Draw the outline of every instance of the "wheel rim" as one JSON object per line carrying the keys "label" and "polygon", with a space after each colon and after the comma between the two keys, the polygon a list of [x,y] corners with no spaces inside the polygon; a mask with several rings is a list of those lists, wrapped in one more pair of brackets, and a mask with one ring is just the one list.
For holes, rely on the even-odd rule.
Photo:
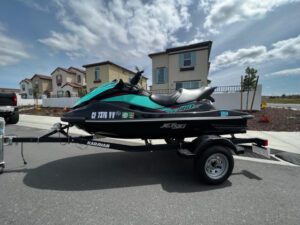
{"label": "wheel rim", "polygon": [[229,163],[227,158],[224,154],[220,153],[216,153],[214,154],[213,154],[206,160],[205,165],[205,172],[208,177],[212,179],[219,179],[223,177],[227,172],[228,171]]}

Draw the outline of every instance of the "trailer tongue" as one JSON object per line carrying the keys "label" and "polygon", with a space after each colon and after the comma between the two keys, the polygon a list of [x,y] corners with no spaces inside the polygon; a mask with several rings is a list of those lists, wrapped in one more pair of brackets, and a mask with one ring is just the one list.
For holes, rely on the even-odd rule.
{"label": "trailer tongue", "polygon": [[193,158],[195,165],[195,172],[202,181],[209,184],[219,184],[224,182],[231,175],[234,164],[232,153],[239,154],[244,154],[243,150],[236,145],[240,144],[251,143],[264,152],[267,152],[267,148],[263,147],[267,145],[267,140],[256,138],[235,138],[232,134],[232,138],[226,138],[215,135],[205,135],[198,137],[191,142],[182,141],[177,143],[169,144],[158,144],[154,145],[146,139],[144,145],[135,146],[103,141],[95,140],[93,136],[73,136],[69,134],[70,125],[67,125],[59,123],[54,125],[52,130],[44,135],[39,137],[29,137],[5,136],[5,124],[4,119],[0,118],[0,174],[4,171],[5,166],[4,157],[4,145],[11,145],[14,143],[21,143],[21,153],[24,164],[27,164],[23,154],[23,143],[75,143],[97,147],[104,149],[112,149],[130,152],[135,152],[177,150],[178,155],[187,158]]}

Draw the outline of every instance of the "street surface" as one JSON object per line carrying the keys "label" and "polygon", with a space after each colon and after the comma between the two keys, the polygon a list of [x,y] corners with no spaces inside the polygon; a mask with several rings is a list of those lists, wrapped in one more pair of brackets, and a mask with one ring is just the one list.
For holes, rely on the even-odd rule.
{"label": "street surface", "polygon": [[[0,224],[70,224],[74,225],[91,224],[183,224],[293,224],[298,225],[300,220],[300,167],[253,162],[236,159],[233,174],[222,186],[207,186],[199,183],[193,175],[193,165],[192,160],[179,158],[175,152],[130,153],[77,145],[45,144],[25,144],[25,156],[29,164],[25,167],[21,164],[20,145],[6,146],[5,154],[6,166],[5,174],[0,175]],[[28,127],[12,125],[7,127],[6,134],[13,134],[21,136],[41,136],[46,131]]]}

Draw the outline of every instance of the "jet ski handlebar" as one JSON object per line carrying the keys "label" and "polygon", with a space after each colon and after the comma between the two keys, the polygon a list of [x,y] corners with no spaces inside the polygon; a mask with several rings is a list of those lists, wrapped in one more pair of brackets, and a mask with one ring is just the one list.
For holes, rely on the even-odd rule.
{"label": "jet ski handlebar", "polygon": [[130,81],[130,84],[133,85],[137,85],[140,80],[141,77],[144,71],[142,70],[143,71],[138,71],[135,75]]}

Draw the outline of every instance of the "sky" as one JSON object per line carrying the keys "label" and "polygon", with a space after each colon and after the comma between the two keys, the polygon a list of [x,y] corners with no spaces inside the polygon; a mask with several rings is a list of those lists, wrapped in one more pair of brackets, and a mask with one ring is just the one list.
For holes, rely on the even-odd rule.
{"label": "sky", "polygon": [[263,95],[300,94],[300,0],[199,0],[195,1],[189,0],[132,0],[128,1],[116,0],[107,1],[95,0],[1,0],[0,5],[0,87],[6,87],[17,88],[20,81],[26,77],[30,78],[34,73],[49,75],[58,66],[64,67],[75,66],[80,67],[85,64],[109,60],[133,70],[135,66],[144,69],[147,77],[151,78],[151,61],[147,54],[164,50],[168,48],[210,40],[213,42],[210,58],[211,66],[208,79],[212,80],[212,86],[238,85],[247,65],[256,68],[263,86]]}

